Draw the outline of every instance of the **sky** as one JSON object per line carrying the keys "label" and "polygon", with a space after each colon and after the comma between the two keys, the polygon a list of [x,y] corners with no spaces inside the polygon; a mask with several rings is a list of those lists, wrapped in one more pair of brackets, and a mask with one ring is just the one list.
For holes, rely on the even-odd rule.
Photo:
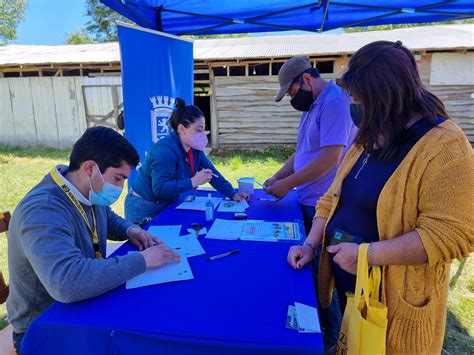
{"label": "sky", "polygon": [[[29,0],[25,21],[19,25],[17,33],[17,40],[12,43],[16,44],[59,45],[64,43],[68,34],[79,30],[85,27],[89,17],[85,17],[86,7],[86,0]],[[287,31],[285,32],[275,32],[256,34],[251,35],[271,35],[294,34],[306,34],[309,32],[299,31]],[[330,33],[342,33],[342,30],[337,30]]]}
{"label": "sky", "polygon": [[88,20],[85,15],[86,7],[86,0],[29,0],[25,21],[19,25],[17,32],[18,35],[15,44],[43,44],[52,45],[63,44],[66,38],[66,34],[77,31],[84,27]]}

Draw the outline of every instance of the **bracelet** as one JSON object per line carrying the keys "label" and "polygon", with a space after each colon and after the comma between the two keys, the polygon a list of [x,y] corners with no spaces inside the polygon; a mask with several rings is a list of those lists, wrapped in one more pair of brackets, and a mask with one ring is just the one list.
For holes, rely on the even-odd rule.
{"label": "bracelet", "polygon": [[307,246],[310,247],[313,251],[316,256],[316,251],[317,247],[314,246],[309,243],[305,242],[301,245],[303,246]]}
{"label": "bracelet", "polygon": [[376,263],[370,262],[373,261],[373,242],[370,242],[368,250],[368,262],[369,266],[379,266],[374,264]]}

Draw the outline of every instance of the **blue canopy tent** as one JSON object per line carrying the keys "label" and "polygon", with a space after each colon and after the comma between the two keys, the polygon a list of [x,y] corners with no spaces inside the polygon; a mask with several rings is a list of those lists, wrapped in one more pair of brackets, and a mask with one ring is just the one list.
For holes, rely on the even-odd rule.
{"label": "blue canopy tent", "polygon": [[315,32],[321,32],[343,27],[367,26],[389,24],[414,23],[454,20],[474,17],[474,2],[470,0],[345,0],[338,1],[322,0],[317,1],[271,0],[192,0],[188,1],[176,0],[100,0],[103,3],[137,24],[143,27],[176,35],[245,33],[292,30],[301,30]]}

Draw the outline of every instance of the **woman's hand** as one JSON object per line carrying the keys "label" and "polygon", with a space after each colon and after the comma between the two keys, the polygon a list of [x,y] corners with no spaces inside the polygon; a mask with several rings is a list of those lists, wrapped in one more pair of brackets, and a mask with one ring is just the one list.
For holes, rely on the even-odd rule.
{"label": "woman's hand", "polygon": [[351,243],[340,243],[340,244],[329,246],[325,249],[330,253],[334,254],[333,261],[341,267],[345,271],[356,276],[357,274],[358,255],[359,249],[359,244]]}
{"label": "woman's hand", "polygon": [[301,269],[315,258],[315,251],[311,246],[307,245],[299,246],[292,246],[289,251],[287,259],[289,264],[295,269]]}
{"label": "woman's hand", "polygon": [[277,183],[278,179],[275,177],[273,176],[269,178],[263,183],[265,191],[267,188],[268,190],[268,188],[273,186],[276,181]]}
{"label": "woman's hand", "polygon": [[212,170],[210,169],[202,169],[191,178],[191,180],[193,188],[204,184],[209,182],[212,178]]}
{"label": "woman's hand", "polygon": [[233,200],[239,202],[243,200],[248,201],[250,200],[250,195],[244,192],[237,192],[239,193],[235,193],[232,198]]}

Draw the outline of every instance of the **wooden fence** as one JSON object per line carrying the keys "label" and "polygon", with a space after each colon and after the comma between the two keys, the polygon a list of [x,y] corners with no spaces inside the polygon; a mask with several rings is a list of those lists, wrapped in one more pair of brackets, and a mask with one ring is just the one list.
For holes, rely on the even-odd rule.
{"label": "wooden fence", "polygon": [[57,148],[71,147],[74,142],[79,138],[86,128],[98,123],[116,128],[116,117],[123,102],[120,77],[102,78],[72,77],[33,77],[29,78],[0,78],[0,143],[22,147],[42,145]]}

